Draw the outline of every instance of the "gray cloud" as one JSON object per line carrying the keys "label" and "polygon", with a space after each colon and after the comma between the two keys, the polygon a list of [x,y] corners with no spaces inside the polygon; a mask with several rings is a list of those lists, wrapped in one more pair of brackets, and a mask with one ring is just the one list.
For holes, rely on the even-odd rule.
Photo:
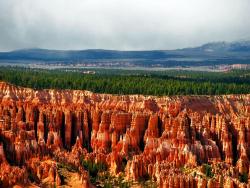
{"label": "gray cloud", "polygon": [[55,49],[83,49],[98,48],[128,50],[157,49],[172,49],[199,45],[206,42],[215,41],[233,41],[241,39],[250,39],[250,23],[249,19],[250,5],[250,0],[141,0],[21,0],[0,0],[0,50],[3,51],[16,49],[37,47]]}

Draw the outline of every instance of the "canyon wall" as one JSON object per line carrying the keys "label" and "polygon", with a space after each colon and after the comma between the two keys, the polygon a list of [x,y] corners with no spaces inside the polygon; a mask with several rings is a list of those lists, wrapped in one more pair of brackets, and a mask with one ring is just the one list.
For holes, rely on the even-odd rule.
{"label": "canyon wall", "polygon": [[[200,96],[184,96],[162,97],[135,95],[120,95],[96,94],[88,91],[72,90],[34,90],[11,85],[0,81],[0,183],[8,187],[18,183],[24,185],[30,182],[28,175],[31,171],[40,179],[46,178],[60,186],[61,181],[56,168],[56,163],[62,161],[73,165],[79,168],[79,177],[83,187],[90,187],[88,172],[80,166],[80,157],[93,161],[105,163],[111,173],[115,175],[124,172],[126,179],[136,181],[148,177],[157,183],[158,187],[235,187],[250,187],[250,95]],[[49,163],[48,159],[52,159]]]}

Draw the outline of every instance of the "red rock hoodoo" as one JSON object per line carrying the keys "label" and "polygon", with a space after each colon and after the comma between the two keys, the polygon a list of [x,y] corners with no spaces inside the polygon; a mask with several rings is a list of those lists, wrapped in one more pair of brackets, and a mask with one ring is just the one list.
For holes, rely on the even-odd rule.
{"label": "red rock hoodoo", "polygon": [[115,175],[124,171],[126,179],[135,181],[145,177],[149,177],[156,182],[158,187],[246,187],[250,187],[250,95],[200,96],[193,96],[159,97],[135,95],[120,96],[105,94],[95,94],[87,91],[71,90],[35,90],[14,86],[0,81],[0,185],[4,187],[11,186],[18,184],[24,185],[29,182],[28,174],[32,172],[39,179],[54,183],[58,187],[62,182],[57,170],[57,162],[69,163],[79,169],[79,179],[82,183],[82,187],[90,187],[88,172],[80,167],[80,157],[92,160],[96,162],[100,161],[108,165],[109,171]]}

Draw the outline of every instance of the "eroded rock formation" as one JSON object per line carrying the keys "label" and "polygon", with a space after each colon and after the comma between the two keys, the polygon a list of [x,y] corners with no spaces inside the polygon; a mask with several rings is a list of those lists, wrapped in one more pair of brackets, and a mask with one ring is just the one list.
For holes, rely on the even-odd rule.
{"label": "eroded rock formation", "polygon": [[32,173],[40,180],[51,182],[58,186],[62,183],[57,170],[57,163],[65,163],[75,166],[79,172],[79,177],[83,187],[91,186],[88,173],[80,164],[81,157],[96,162],[104,162],[108,167],[110,172],[114,174],[124,171],[127,179],[136,181],[140,178],[152,178],[161,187],[250,187],[250,95],[204,96],[193,96],[159,97],[135,95],[125,96],[120,96],[105,94],[95,94],[87,91],[69,90],[35,90],[14,86],[0,81],[0,183],[5,186],[12,186],[16,184],[26,184],[31,181],[27,174]]}

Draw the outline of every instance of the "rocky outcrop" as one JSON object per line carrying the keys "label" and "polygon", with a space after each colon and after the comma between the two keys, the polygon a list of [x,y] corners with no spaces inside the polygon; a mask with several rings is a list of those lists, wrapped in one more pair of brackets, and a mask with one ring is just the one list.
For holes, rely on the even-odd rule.
{"label": "rocky outcrop", "polygon": [[[114,175],[124,171],[127,179],[136,181],[143,178],[151,178],[160,187],[221,187],[245,187],[250,184],[249,176],[250,172],[250,95],[202,96],[189,96],[161,97],[134,95],[124,96],[104,94],[95,94],[87,91],[71,90],[35,90],[14,86],[0,81],[0,160],[1,168],[0,181],[9,186],[19,182],[24,184],[29,181],[27,174],[31,172],[41,181],[45,179],[57,185],[63,184],[56,168],[57,163],[69,164],[77,168],[79,172],[79,178],[84,186],[90,186],[88,172],[79,167],[82,159],[105,163]],[[13,171],[20,171],[20,174],[13,175]]]}

